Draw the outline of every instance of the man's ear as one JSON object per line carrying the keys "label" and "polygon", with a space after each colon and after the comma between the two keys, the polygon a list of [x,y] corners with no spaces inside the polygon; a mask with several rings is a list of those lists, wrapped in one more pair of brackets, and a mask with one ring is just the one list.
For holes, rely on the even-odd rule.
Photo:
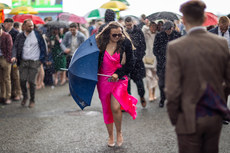
{"label": "man's ear", "polygon": [[207,16],[208,15],[204,14],[204,20],[202,26],[204,24],[207,18]]}
{"label": "man's ear", "polygon": [[184,25],[187,24],[186,20],[184,16],[182,16],[182,21]]}

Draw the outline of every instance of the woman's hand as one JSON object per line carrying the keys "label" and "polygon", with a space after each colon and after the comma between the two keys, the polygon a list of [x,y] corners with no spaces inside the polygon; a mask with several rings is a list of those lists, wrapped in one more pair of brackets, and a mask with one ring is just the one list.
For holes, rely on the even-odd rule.
{"label": "woman's hand", "polygon": [[118,79],[118,74],[114,73],[111,77],[110,81],[112,82],[116,82]]}

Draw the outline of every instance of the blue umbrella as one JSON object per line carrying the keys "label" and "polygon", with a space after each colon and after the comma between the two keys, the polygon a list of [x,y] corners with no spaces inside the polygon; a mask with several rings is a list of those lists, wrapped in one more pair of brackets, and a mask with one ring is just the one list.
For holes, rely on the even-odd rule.
{"label": "blue umbrella", "polygon": [[71,60],[70,65],[68,69],[69,83],[70,92],[73,98],[82,110],[87,106],[90,106],[92,98],[95,88],[97,82],[98,62],[99,50],[96,43],[95,36],[96,35],[93,35],[80,45],[80,46],[75,52]]}

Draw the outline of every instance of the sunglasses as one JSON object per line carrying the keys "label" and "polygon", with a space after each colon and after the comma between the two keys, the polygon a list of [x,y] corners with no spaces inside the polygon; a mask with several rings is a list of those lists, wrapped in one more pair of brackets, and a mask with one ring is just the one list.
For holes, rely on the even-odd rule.
{"label": "sunglasses", "polygon": [[121,34],[112,34],[112,37],[118,37],[116,36],[120,37],[123,35]]}

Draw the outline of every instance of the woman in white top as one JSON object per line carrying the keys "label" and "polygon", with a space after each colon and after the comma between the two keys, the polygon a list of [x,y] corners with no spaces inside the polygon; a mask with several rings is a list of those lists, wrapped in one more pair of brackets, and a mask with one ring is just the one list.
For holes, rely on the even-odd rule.
{"label": "woman in white top", "polygon": [[156,58],[153,53],[153,47],[154,41],[157,31],[157,25],[155,22],[151,21],[149,24],[149,26],[145,25],[143,26],[142,30],[144,34],[146,43],[146,54],[144,58],[143,58],[145,65],[146,71],[146,75],[147,87],[149,91],[149,101],[153,101],[156,100],[155,91],[156,88],[158,83],[157,79],[158,80],[156,73]]}

